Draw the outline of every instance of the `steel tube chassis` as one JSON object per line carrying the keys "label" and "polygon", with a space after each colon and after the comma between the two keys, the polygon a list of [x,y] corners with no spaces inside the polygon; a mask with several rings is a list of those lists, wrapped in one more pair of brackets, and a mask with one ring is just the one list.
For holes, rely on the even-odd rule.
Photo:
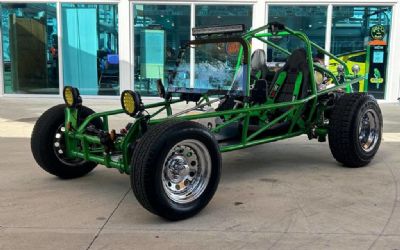
{"label": "steel tube chassis", "polygon": [[[243,54],[246,62],[250,62],[251,39],[257,39],[290,56],[290,52],[266,39],[272,36],[295,36],[304,42],[307,55],[307,61],[310,72],[314,72],[314,68],[324,72],[332,79],[332,81],[337,86],[317,92],[317,85],[314,78],[314,74],[310,74],[311,93],[306,98],[289,102],[274,103],[267,102],[261,105],[252,105],[248,102],[244,102],[243,108],[190,115],[181,115],[173,119],[192,120],[214,117],[224,117],[224,122],[211,130],[212,133],[216,133],[225,127],[235,122],[242,122],[241,138],[239,142],[229,145],[220,145],[220,151],[224,152],[236,150],[260,144],[289,138],[303,134],[309,134],[312,129],[318,136],[325,137],[328,129],[324,123],[323,114],[326,107],[318,101],[319,97],[342,88],[351,93],[351,85],[364,78],[348,74],[349,70],[344,62],[309,40],[304,33],[292,30],[286,27],[276,33],[266,32],[270,26],[266,25],[234,38],[240,40],[244,49],[240,49],[239,58]],[[67,156],[74,158],[80,158],[98,163],[110,168],[116,168],[122,173],[130,174],[131,170],[130,161],[132,146],[144,132],[143,122],[151,126],[165,121],[173,117],[172,106],[183,101],[178,99],[172,99],[152,104],[144,105],[145,110],[157,108],[153,113],[135,117],[135,121],[126,134],[117,138],[114,142],[114,151],[110,153],[105,151],[98,136],[87,133],[86,129],[92,120],[101,118],[103,122],[103,131],[109,131],[108,117],[124,113],[123,109],[114,110],[93,114],[88,117],[79,126],[77,122],[78,110],[74,108],[65,108],[65,137]],[[344,81],[340,82],[330,71],[313,63],[312,52],[312,46],[344,66]],[[252,117],[265,117],[268,112],[282,108],[288,109],[284,113],[271,120],[262,119],[264,123],[253,133],[249,134],[249,122]],[[261,133],[282,121],[290,121],[290,126],[288,132],[282,135],[268,136],[260,138]],[[247,74],[245,96],[250,97],[250,74]],[[154,119],[155,116],[165,110],[167,114],[167,118]],[[209,103],[209,96],[205,94],[198,103]],[[303,112],[307,105],[310,108],[304,116]],[[246,63],[247,72],[250,72],[250,63]],[[232,40],[230,36],[227,40]],[[196,40],[192,42],[196,44]]]}

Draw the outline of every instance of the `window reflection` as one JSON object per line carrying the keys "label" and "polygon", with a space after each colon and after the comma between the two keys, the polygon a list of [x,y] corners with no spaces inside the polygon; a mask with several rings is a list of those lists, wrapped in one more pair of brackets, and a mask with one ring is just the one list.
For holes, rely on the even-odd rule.
{"label": "window reflection", "polygon": [[[171,84],[173,76],[180,77],[180,85],[189,86],[190,82],[190,51],[185,52],[185,62],[181,62],[178,74],[176,71],[178,56],[189,42],[190,38],[190,6],[180,5],[176,6],[172,5],[134,5],[134,44],[135,48],[134,53],[135,76],[134,80],[135,90],[144,95],[157,95],[156,80],[161,78],[166,88]],[[234,5],[230,6],[218,5],[195,5],[195,26],[202,26],[244,23],[247,29],[250,29],[252,25],[252,5]],[[195,66],[194,64],[195,74],[193,78],[196,87],[205,89],[214,88],[215,79],[210,81],[204,73],[206,68],[205,56],[201,51],[196,49],[194,54]],[[231,72],[223,72],[219,64],[214,61],[214,64],[207,65],[213,70],[220,69],[215,75],[222,74],[224,77],[232,79]],[[224,67],[227,67],[227,60],[223,60]],[[208,79],[207,81],[199,81],[201,77]],[[199,60],[203,60],[201,64]]]}
{"label": "window reflection", "polygon": [[58,55],[57,32],[56,5],[52,3],[28,4],[22,3],[20,4],[1,4],[1,18],[3,65],[4,89],[4,93],[34,94],[58,94],[59,82],[58,75]]}
{"label": "window reflection", "polygon": [[[377,98],[384,98],[386,69],[387,57],[388,57],[387,48],[389,44],[391,17],[391,7],[340,6],[335,6],[333,9],[332,32],[331,52],[336,55],[344,61],[350,69],[356,64],[360,66],[360,74],[366,75],[366,80],[362,81],[358,84],[352,86],[355,91],[368,92],[372,94]],[[382,26],[384,31],[384,35],[380,41],[382,50],[375,53],[372,52],[372,43],[371,28],[377,25]],[[331,71],[336,71],[337,63],[331,60],[329,66]],[[376,75],[380,75],[379,80],[372,79]]]}
{"label": "window reflection", "polygon": [[[288,27],[295,30],[304,32],[308,36],[310,40],[322,47],[326,46],[325,45],[326,22],[327,14],[327,6],[288,6],[270,5],[268,9],[269,22],[278,22],[282,23]],[[282,39],[276,38],[274,42],[290,51],[304,46],[304,43],[299,39],[292,37],[285,37]],[[286,56],[278,51],[268,47],[268,53],[267,57],[269,62],[279,62],[285,59]],[[315,56],[319,53],[314,50],[313,53]]]}
{"label": "window reflection", "polygon": [[253,5],[232,5],[228,6],[224,5],[195,5],[195,14],[196,26],[226,25],[233,24],[244,24],[246,29],[250,30],[252,26],[252,17]]}
{"label": "window reflection", "polygon": [[389,34],[391,19],[391,9],[387,7],[364,7],[342,6],[333,7],[332,34],[331,52],[334,54],[340,54],[362,50],[364,50],[369,40],[370,32],[370,28],[374,25],[379,24],[384,25],[387,31],[385,39],[386,41]]}
{"label": "window reflection", "polygon": [[119,81],[118,16],[117,5],[97,4],[62,4],[63,44],[63,70],[64,84],[80,88],[81,94],[88,95],[119,95]]}
{"label": "window reflection", "polygon": [[[169,89],[177,88],[194,89],[195,91],[206,92],[210,90],[214,91],[216,93],[225,93],[229,90],[235,92],[235,93],[244,91],[246,65],[243,65],[243,48],[239,42],[207,42],[206,39],[204,44],[191,45],[182,51],[181,56],[178,61],[176,69],[171,77],[168,85]],[[195,59],[194,68],[195,72],[193,85],[191,84],[189,75],[190,73],[190,49],[194,49],[195,53]]]}
{"label": "window reflection", "polygon": [[190,39],[190,6],[181,5],[177,6],[171,5],[134,5],[134,66],[134,89],[143,95],[150,96],[157,95],[157,86],[156,81],[160,78],[167,87],[168,77],[175,70],[177,58],[180,50],[187,44]]}

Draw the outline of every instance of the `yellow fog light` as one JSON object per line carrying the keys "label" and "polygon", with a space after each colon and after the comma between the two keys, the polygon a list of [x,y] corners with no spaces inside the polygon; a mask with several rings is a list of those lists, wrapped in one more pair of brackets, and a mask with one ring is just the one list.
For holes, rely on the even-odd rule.
{"label": "yellow fog light", "polygon": [[130,90],[126,90],[122,92],[121,99],[121,103],[122,107],[127,114],[131,116],[134,116],[140,109],[141,111],[141,104],[140,95]]}
{"label": "yellow fog light", "polygon": [[75,108],[81,104],[82,102],[79,92],[79,90],[70,86],[65,86],[63,92],[63,97],[65,102],[68,107],[73,108],[71,107]]}

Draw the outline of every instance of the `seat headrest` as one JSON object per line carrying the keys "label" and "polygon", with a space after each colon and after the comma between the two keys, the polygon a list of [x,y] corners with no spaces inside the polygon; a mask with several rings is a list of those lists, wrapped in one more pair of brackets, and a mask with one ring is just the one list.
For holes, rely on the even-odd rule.
{"label": "seat headrest", "polygon": [[251,69],[254,70],[262,70],[264,66],[265,68],[266,62],[266,55],[264,50],[262,49],[258,49],[254,51],[251,57]]}
{"label": "seat headrest", "polygon": [[289,70],[303,71],[308,69],[307,60],[307,56],[306,52],[304,48],[300,48],[295,50],[294,50],[287,60],[286,67]]}

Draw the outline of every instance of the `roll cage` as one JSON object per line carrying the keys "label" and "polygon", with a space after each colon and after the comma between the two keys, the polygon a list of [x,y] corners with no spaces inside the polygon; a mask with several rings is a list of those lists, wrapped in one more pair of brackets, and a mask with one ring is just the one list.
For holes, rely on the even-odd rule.
{"label": "roll cage", "polygon": [[[243,66],[247,67],[246,78],[246,86],[244,94],[240,100],[241,104],[230,109],[194,114],[188,114],[193,110],[198,110],[217,102],[226,100],[230,98],[229,93],[212,99],[213,92],[200,94],[194,107],[183,112],[173,113],[172,105],[189,100],[185,98],[175,98],[168,95],[163,101],[151,104],[143,105],[141,111],[133,117],[134,121],[128,125],[125,133],[114,135],[112,140],[104,140],[101,135],[88,132],[89,125],[94,119],[101,118],[104,124],[102,130],[105,134],[109,135],[108,117],[114,115],[124,113],[123,109],[115,110],[92,114],[79,125],[78,120],[78,108],[66,108],[65,115],[65,122],[66,126],[65,137],[68,157],[79,158],[99,163],[109,167],[116,168],[121,172],[130,174],[131,153],[135,146],[136,142],[147,130],[149,126],[164,122],[170,119],[195,120],[210,118],[217,118],[221,121],[209,130],[213,133],[217,134],[231,126],[237,124],[240,131],[239,137],[229,142],[220,142],[220,151],[225,152],[288,138],[304,134],[308,134],[310,138],[324,138],[327,133],[327,126],[325,122],[324,113],[327,108],[326,102],[322,100],[330,93],[342,89],[351,92],[351,84],[361,81],[363,77],[350,75],[349,70],[344,62],[308,39],[304,33],[293,30],[279,23],[271,23],[269,24],[242,34],[228,33],[204,35],[189,43],[196,44],[219,41],[239,41],[242,45],[239,55],[243,55]],[[274,36],[295,36],[304,42],[307,58],[308,69],[311,73],[316,69],[327,74],[336,86],[318,92],[314,74],[310,74],[310,92],[303,98],[291,101],[277,103],[269,101],[262,104],[252,104],[250,96],[250,80],[251,40],[256,39],[288,55],[292,53],[267,39]],[[328,70],[313,63],[312,48],[316,49],[343,65],[343,73],[338,77]],[[283,123],[289,125],[284,132],[269,135],[265,133]],[[154,117],[163,112],[167,113],[167,117],[157,119]],[[250,125],[257,124],[256,129],[251,130]],[[106,150],[110,148],[114,150]]]}

